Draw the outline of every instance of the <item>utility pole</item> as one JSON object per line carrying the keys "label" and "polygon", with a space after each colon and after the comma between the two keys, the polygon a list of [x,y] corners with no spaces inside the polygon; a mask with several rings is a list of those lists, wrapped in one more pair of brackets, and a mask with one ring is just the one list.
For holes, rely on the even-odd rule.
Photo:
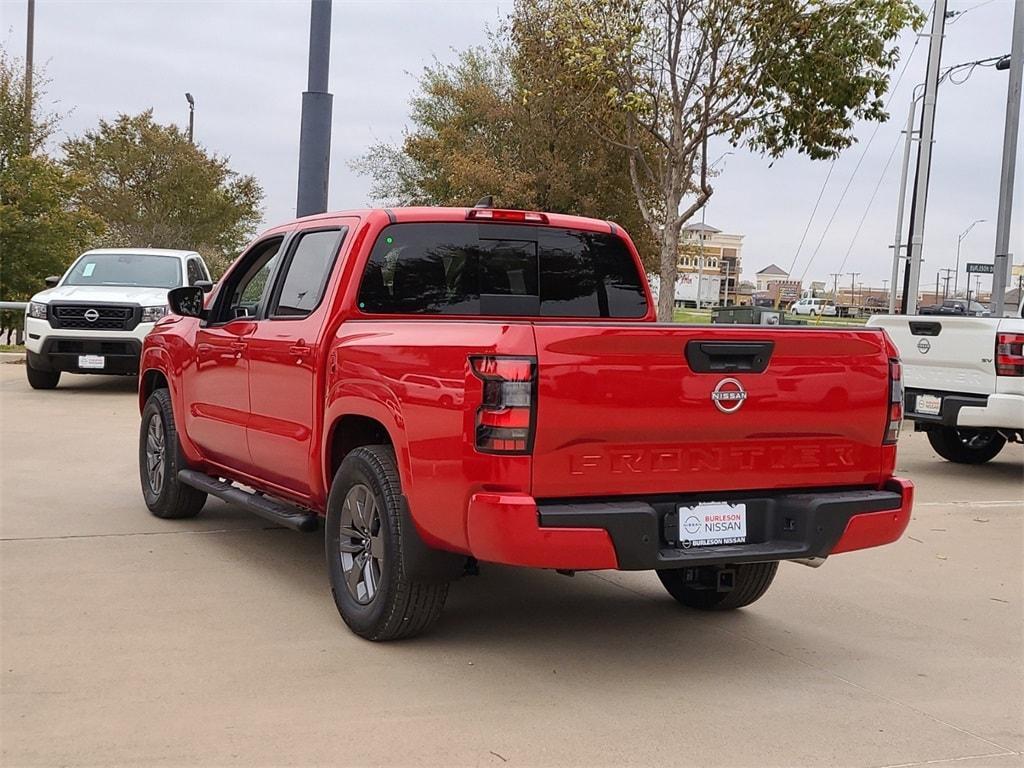
{"label": "utility pole", "polygon": [[30,142],[31,144],[33,95],[34,89],[33,79],[34,31],[35,0],[28,0],[27,9],[26,47],[24,89],[26,145],[26,152],[31,151]]}
{"label": "utility pole", "polygon": [[838,288],[838,279],[842,273],[829,273],[833,278],[833,302],[837,304],[839,303]]}
{"label": "utility pole", "polygon": [[333,95],[328,92],[332,0],[311,0],[308,76],[308,88],[302,95],[302,109],[300,133],[298,180],[296,216],[301,217],[327,211]]}
{"label": "utility pole", "polygon": [[[941,53],[946,20],[947,0],[935,0],[922,110],[921,126],[913,200],[911,235],[909,245],[907,278],[905,282],[905,293],[904,314],[916,314],[922,256],[924,229],[934,131],[936,104],[941,62]],[[1019,4],[1024,0],[1016,0]]]}
{"label": "utility pole", "polygon": [[850,272],[846,274],[851,275],[851,306],[856,307],[856,286],[855,281],[857,276],[861,274],[860,272]]}
{"label": "utility pole", "polygon": [[1015,0],[1004,135],[999,198],[996,228],[996,240],[991,302],[991,313],[993,317],[1003,317],[1005,293],[1011,266],[1009,255],[1009,241],[1015,166],[1021,103],[1022,77],[1024,73],[1024,0]]}
{"label": "utility pole", "polygon": [[945,273],[943,293],[943,300],[947,299],[949,295],[949,283],[950,281],[956,273],[952,268],[944,268],[939,271]]}

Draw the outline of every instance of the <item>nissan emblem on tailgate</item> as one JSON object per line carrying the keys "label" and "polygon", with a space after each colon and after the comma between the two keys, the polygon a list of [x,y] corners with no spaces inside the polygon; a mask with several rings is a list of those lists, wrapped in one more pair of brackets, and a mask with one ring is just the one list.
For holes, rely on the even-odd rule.
{"label": "nissan emblem on tailgate", "polygon": [[718,383],[711,394],[711,399],[717,408],[724,413],[733,413],[741,407],[747,396],[746,392],[739,381],[734,378],[725,378]]}

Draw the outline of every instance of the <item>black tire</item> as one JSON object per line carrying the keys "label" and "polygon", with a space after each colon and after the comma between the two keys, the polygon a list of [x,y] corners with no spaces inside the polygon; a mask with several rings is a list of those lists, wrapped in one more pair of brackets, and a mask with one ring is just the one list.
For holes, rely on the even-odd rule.
{"label": "black tire", "polygon": [[28,382],[33,389],[42,390],[50,390],[57,387],[61,376],[61,371],[46,371],[38,369],[32,367],[31,363],[26,359],[25,369]]}
{"label": "black tire", "polygon": [[328,501],[325,529],[326,558],[331,588],[340,616],[354,633],[369,640],[382,641],[412,637],[430,628],[441,614],[448,592],[448,581],[422,582],[411,580],[404,571],[403,551],[408,537],[417,535],[415,531],[406,530],[401,506],[404,502],[393,450],[386,446],[366,446],[354,450],[345,457],[333,480]]}
{"label": "black tire", "polygon": [[[178,481],[178,471],[187,467],[182,454],[174,420],[170,396],[167,389],[162,388],[154,391],[147,401],[142,413],[139,444],[139,466],[141,486],[146,505],[154,516],[164,519],[178,519],[194,517],[202,510],[207,498],[207,494]],[[161,472],[160,483],[155,482],[153,473],[157,466],[153,464],[153,459],[158,459]],[[157,434],[162,436],[159,446],[153,445]]]}
{"label": "black tire", "polygon": [[989,461],[999,454],[1006,443],[1005,438],[994,430],[976,429],[960,429],[953,427],[940,427],[928,430],[927,435],[932,448],[943,458],[952,462],[966,464],[981,464]]}
{"label": "black tire", "polygon": [[761,598],[769,588],[777,572],[778,561],[719,566],[707,566],[656,571],[666,590],[682,605],[700,610],[717,611],[731,610],[749,605]]}

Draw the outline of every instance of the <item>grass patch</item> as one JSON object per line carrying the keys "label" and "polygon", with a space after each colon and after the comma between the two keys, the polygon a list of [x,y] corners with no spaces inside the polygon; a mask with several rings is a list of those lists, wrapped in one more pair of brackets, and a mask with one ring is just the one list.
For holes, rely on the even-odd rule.
{"label": "grass patch", "polygon": [[16,345],[0,344],[0,352],[19,353],[23,353],[25,349],[24,345]]}

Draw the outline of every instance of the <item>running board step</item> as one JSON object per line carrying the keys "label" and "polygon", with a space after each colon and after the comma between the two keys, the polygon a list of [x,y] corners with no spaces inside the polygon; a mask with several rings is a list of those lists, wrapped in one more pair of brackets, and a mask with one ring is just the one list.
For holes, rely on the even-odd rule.
{"label": "running board step", "polygon": [[185,469],[178,472],[178,480],[184,484],[217,497],[226,502],[240,506],[265,519],[291,529],[302,532],[313,532],[319,528],[319,520],[316,514],[258,494],[240,489],[230,483],[197,471]]}

